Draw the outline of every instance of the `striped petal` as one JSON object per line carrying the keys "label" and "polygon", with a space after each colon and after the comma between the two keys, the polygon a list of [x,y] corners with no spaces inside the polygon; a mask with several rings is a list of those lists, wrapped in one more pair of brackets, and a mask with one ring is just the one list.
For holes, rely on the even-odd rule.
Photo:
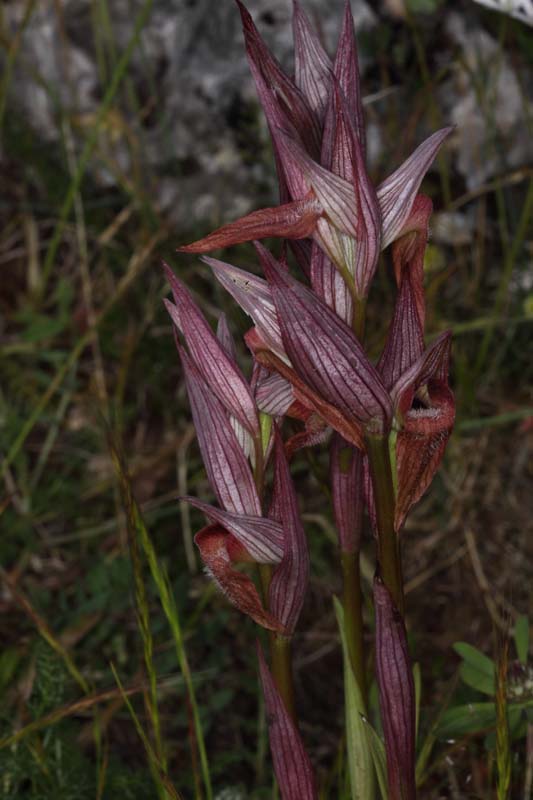
{"label": "striped petal", "polygon": [[281,622],[289,635],[293,633],[297,623],[306,593],[309,576],[309,556],[307,542],[299,514],[297,498],[282,440],[277,426],[274,435],[274,482],[272,502],[269,516],[280,524],[283,530],[283,556],[273,575],[269,592],[269,607],[275,618]]}
{"label": "striped petal", "polygon": [[208,324],[183,283],[179,281],[168,266],[164,265],[167,278],[172,290],[176,306],[165,300],[165,304],[174,323],[184,336],[189,353],[206,383],[231,414],[255,437],[259,437],[259,424],[255,404],[249,386],[236,363],[228,354]]}
{"label": "striped petal", "polygon": [[261,516],[261,506],[249,463],[239,444],[224,406],[210,390],[195,363],[182,347],[178,347],[184,371],[185,379],[195,427],[202,456],[210,483],[220,505],[227,511],[254,516]]}
{"label": "striped petal", "polygon": [[311,764],[305,750],[299,731],[289,715],[267,665],[259,643],[257,647],[260,673],[269,727],[269,737],[274,769],[282,800],[319,800]]}
{"label": "striped petal", "polygon": [[454,127],[446,127],[436,132],[423,142],[404,163],[381,184],[377,191],[382,220],[382,250],[390,244],[399,236],[410,213],[422,180],[434,159],[442,144],[452,131]]}
{"label": "striped petal", "polygon": [[350,328],[341,320],[307,288],[297,282],[281,267],[266,249],[256,243],[265,273],[271,287],[285,348],[295,371],[314,393],[338,409],[345,417],[379,433],[389,430],[392,409],[389,397],[376,370],[370,362]]}
{"label": "striped petal", "polygon": [[398,287],[405,280],[409,281],[414,299],[421,329],[424,330],[425,318],[424,265],[424,256],[429,233],[429,221],[433,208],[432,199],[419,193],[416,197],[410,213],[392,247],[392,259]]}
{"label": "striped petal", "polygon": [[360,86],[357,49],[354,27],[354,23],[349,0],[346,0],[343,21],[336,55],[333,67],[333,72],[346,99],[351,119],[355,127],[358,140],[360,144],[364,160],[366,149],[366,136]]}
{"label": "striped petal", "polygon": [[246,550],[254,562],[268,564],[276,564],[280,562],[283,554],[283,546],[284,536],[282,526],[273,520],[265,518],[231,513],[208,504],[194,497],[184,496],[179,499],[187,502],[204,513],[211,523],[215,523],[223,527],[236,538]]}
{"label": "striped petal", "polygon": [[404,624],[388,590],[379,577],[374,582],[374,599],[376,622],[376,670],[387,761],[388,783],[388,800],[416,800],[415,775],[415,692]]}
{"label": "striped petal", "polygon": [[332,64],[308,18],[297,0],[293,0],[293,32],[295,52],[295,83],[305,96],[310,107],[315,113],[319,122],[323,121],[328,101],[332,78]]}
{"label": "striped petal", "polygon": [[260,35],[248,11],[240,0],[236,0],[241,16],[247,55],[251,71],[255,81],[260,101],[265,111],[271,130],[279,124],[277,120],[272,120],[271,109],[277,106],[301,137],[306,148],[313,154],[318,155],[321,130],[316,114],[314,114],[302,92],[285,73],[278,62],[270,52]]}
{"label": "striped petal", "polygon": [[260,335],[268,346],[282,357],[286,358],[279,325],[270,287],[265,280],[249,272],[242,270],[227,263],[205,256],[202,260],[210,266],[216,278],[232,296],[245,313],[249,315],[257,328]]}
{"label": "striped petal", "polygon": [[363,455],[361,451],[349,444],[338,434],[334,434],[330,451],[330,476],[334,516],[339,538],[340,549],[346,553],[358,553],[360,548],[364,502],[363,485],[364,478],[363,471]]}
{"label": "striped petal", "polygon": [[377,367],[386,387],[390,390],[399,379],[418,361],[424,350],[423,330],[422,330],[410,281],[404,280],[401,284],[398,294],[393,318],[390,325],[385,346]]}
{"label": "striped petal", "polygon": [[353,301],[346,282],[332,262],[320,247],[314,241],[311,258],[310,279],[312,288],[315,294],[324,302],[347,324],[351,326],[353,314]]}

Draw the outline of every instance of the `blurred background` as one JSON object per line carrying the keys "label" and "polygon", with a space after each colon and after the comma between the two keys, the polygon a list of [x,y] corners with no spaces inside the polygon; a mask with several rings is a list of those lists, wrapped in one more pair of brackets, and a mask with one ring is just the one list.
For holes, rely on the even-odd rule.
{"label": "blurred background", "polygon": [[[201,515],[175,501],[181,493],[212,499],[197,448],[169,320],[161,302],[168,291],[159,266],[163,257],[188,284],[212,323],[223,309],[237,338],[248,324],[199,260],[175,254],[175,248],[252,209],[278,202],[270,143],[245,60],[239,16],[231,0],[8,0],[0,5],[0,449],[2,484],[0,490],[0,798],[144,798],[169,795],[155,789],[154,768],[139,730],[166,756],[169,781],[183,797],[200,797],[201,763],[184,658],[188,659],[208,755],[213,794],[216,798],[270,798],[272,785],[264,710],[258,698],[253,625],[231,608],[203,576],[191,536],[204,524]],[[456,642],[469,642],[491,659],[517,620],[533,613],[532,443],[533,439],[533,28],[526,23],[530,3],[511,3],[521,20],[466,0],[352,0],[359,45],[371,174],[379,183],[433,130],[451,122],[458,127],[423,184],[435,207],[425,265],[430,336],[450,327],[454,333],[452,382],[459,412],[444,464],[426,496],[411,515],[404,534],[404,563],[411,648],[422,674],[421,728],[429,744],[421,797],[492,797],[491,683],[484,693],[466,671]],[[300,452],[293,467],[311,548],[312,574],[309,595],[295,641],[295,672],[302,731],[326,797],[343,797],[342,661],[330,593],[340,591],[331,509],[321,489],[328,471],[324,448]],[[124,481],[113,466],[110,437],[128,468],[132,489],[175,600],[183,647],[178,649],[143,549],[128,532]],[[271,48],[289,72],[293,69],[289,0],[251,0],[246,4]],[[526,701],[513,720],[513,797],[529,797],[533,772],[533,735]],[[394,296],[390,266],[384,257],[369,302],[369,350],[378,354]],[[305,8],[333,53],[342,15],[342,1],[305,0]],[[533,683],[526,642],[520,664],[511,645],[511,689],[530,702]],[[245,245],[224,253],[224,259],[256,271],[253,249]],[[150,678],[158,682],[160,749],[150,706]],[[372,580],[374,548],[368,534],[362,559],[365,580]],[[152,635],[152,673],[145,668],[147,618]],[[110,664],[128,695],[128,708]],[[249,359],[241,346],[242,365],[249,371]]]}

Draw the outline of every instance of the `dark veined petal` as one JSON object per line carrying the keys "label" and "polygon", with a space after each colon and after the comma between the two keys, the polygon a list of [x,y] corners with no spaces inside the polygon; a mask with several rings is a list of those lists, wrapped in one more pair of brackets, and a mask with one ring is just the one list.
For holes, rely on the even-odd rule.
{"label": "dark veined petal", "polygon": [[281,795],[282,800],[317,800],[318,796],[311,764],[305,750],[299,731],[289,715],[285,707],[266,662],[261,648],[258,643],[257,648],[261,680],[264,694],[269,732],[270,745],[275,773]]}
{"label": "dark veined petal", "polygon": [[388,800],[416,800],[415,776],[415,692],[404,623],[400,614],[396,608],[389,592],[379,577],[374,579],[374,599],[376,622],[376,670],[387,761],[388,783]]}
{"label": "dark veined petal", "polygon": [[283,529],[279,523],[271,519],[227,512],[191,496],[179,497],[204,513],[211,523],[216,523],[222,526],[238,540],[255,562],[267,564],[278,564],[281,560],[283,554],[284,538]]}
{"label": "dark veined petal", "polygon": [[400,377],[391,389],[391,396],[395,409],[404,415],[410,408],[416,391],[432,380],[438,380],[447,384],[451,347],[451,331],[446,331],[440,334],[437,338]]}
{"label": "dark veined petal", "polygon": [[452,131],[454,127],[446,127],[434,133],[420,145],[406,161],[378,187],[377,194],[381,210],[382,224],[382,241],[381,245],[383,249],[397,238],[410,214],[417,193],[423,178],[430,166],[443,142]]}
{"label": "dark veined petal", "polygon": [[235,221],[225,225],[203,238],[193,243],[178,248],[178,252],[201,254],[236,244],[269,237],[275,237],[301,239],[310,237],[313,233],[318,219],[322,213],[321,204],[312,196],[279,206],[257,210]]}
{"label": "dark veined petal", "polygon": [[346,0],[343,21],[336,55],[333,67],[333,72],[346,99],[351,119],[355,127],[364,160],[366,148],[366,137],[359,75],[357,49],[354,28],[354,23],[349,0]]}
{"label": "dark veined petal", "polygon": [[216,524],[208,526],[197,533],[195,537],[195,542],[198,547],[207,571],[230,602],[264,628],[281,632],[283,629],[270,613],[263,606],[254,583],[249,576],[233,568],[232,561],[241,559],[232,558],[232,538],[224,528]]}
{"label": "dark veined petal", "polygon": [[362,347],[348,326],[307,288],[297,282],[282,268],[265,248],[256,243],[266,276],[271,286],[273,299],[277,310],[284,345],[294,370],[311,389],[329,403],[338,408],[347,419],[351,418],[378,433],[388,430],[390,424],[392,409],[390,399],[377,372],[366,356]]}
{"label": "dark veined petal", "polygon": [[194,362],[184,349],[178,346],[184,371],[185,379],[195,427],[202,456],[209,480],[218,501],[225,510],[239,514],[247,514],[253,516],[261,516],[261,506],[250,467],[246,457],[238,442],[225,409],[222,404],[208,387]]}
{"label": "dark veined petal", "polygon": [[341,434],[345,439],[360,448],[364,449],[364,440],[362,428],[356,420],[348,418],[337,408],[323,398],[305,383],[302,379],[288,363],[272,352],[258,334],[254,327],[245,336],[246,342],[258,363],[264,366],[269,370],[276,372],[291,383],[299,400],[309,409],[313,411],[326,423]]}
{"label": "dark veined petal", "polygon": [[281,436],[276,426],[274,433],[274,482],[272,502],[269,516],[281,524],[283,531],[283,555],[281,561],[274,571],[269,590],[269,608],[274,617],[282,623],[290,636],[293,632],[296,626],[306,593],[309,575],[309,556],[307,542],[300,517],[296,493],[290,472],[286,454]]}
{"label": "dark veined petal", "polygon": [[318,156],[321,130],[318,119],[309,106],[303,94],[286,74],[264,43],[248,11],[240,0],[236,0],[241,16],[249,65],[256,84],[260,101],[264,108],[271,130],[280,123],[272,119],[271,109],[276,105],[299,134],[306,148],[313,156]]}
{"label": "dark veined petal", "polygon": [[429,231],[429,221],[433,207],[431,199],[425,195],[419,194],[415,199],[410,213],[392,247],[392,259],[398,287],[405,280],[409,281],[416,307],[421,329],[424,330],[425,320],[424,265],[424,257]]}
{"label": "dark veined petal", "polygon": [[342,551],[346,553],[358,553],[360,548],[364,502],[363,486],[364,482],[363,465],[363,453],[344,440],[335,432],[330,450],[330,475],[334,516],[339,538],[339,543]]}
{"label": "dark veined petal", "polygon": [[351,325],[353,313],[353,301],[346,282],[332,262],[318,245],[314,241],[312,250],[310,275],[311,285],[314,292],[325,303],[347,324]]}
{"label": "dark veined petal", "polygon": [[290,383],[279,375],[275,373],[268,374],[259,381],[256,387],[255,395],[258,408],[263,412],[274,417],[280,417],[286,414],[294,400],[294,392]]}
{"label": "dark veined petal", "polygon": [[226,353],[231,360],[236,363],[237,361],[237,355],[236,346],[228,324],[226,313],[221,313],[217,323],[217,330],[216,332],[217,338]]}
{"label": "dark veined petal", "polygon": [[444,382],[436,380],[429,383],[428,390],[429,405],[427,408],[413,409],[405,416],[403,426],[397,437],[396,450],[397,489],[395,516],[395,529],[399,532],[411,507],[420,499],[430,484],[442,460],[449,437],[453,428],[455,416],[455,404],[453,394]]}
{"label": "dark veined petal", "polygon": [[[164,302],[171,317],[185,338],[188,350],[200,373],[212,391],[235,418],[254,436],[259,436],[259,424],[255,404],[249,386],[236,363],[228,354],[208,324],[183,283],[177,279],[170,268],[165,264],[165,272],[171,287],[176,306],[167,301]],[[173,310],[177,307],[177,315]]]}
{"label": "dark veined petal", "polygon": [[340,231],[352,237],[357,237],[357,205],[354,187],[347,181],[322,166],[312,159],[290,132],[280,129],[279,146],[283,161],[294,165],[294,169],[299,169],[312,188],[330,222]]}
{"label": "dark veined petal", "polygon": [[303,93],[320,122],[323,121],[330,91],[332,76],[332,67],[331,62],[308,18],[297,0],[293,0],[293,30],[295,53],[295,83]]}
{"label": "dark veined petal", "polygon": [[[217,328],[217,338],[226,353],[234,363],[237,363],[237,353],[235,343],[229,328],[226,315],[223,312],[218,319]],[[230,420],[238,441],[246,456],[252,460],[255,464],[255,447],[254,438],[242,424],[237,417],[230,415]],[[250,388],[253,396],[252,386]],[[259,441],[256,437],[255,441]]]}
{"label": "dark veined petal", "polygon": [[397,296],[393,319],[390,325],[385,346],[377,367],[387,389],[391,389],[403,374],[407,372],[420,357],[424,350],[423,332],[421,328],[411,284],[409,280],[403,280]]}
{"label": "dark veined petal", "polygon": [[[334,162],[332,167],[335,172],[335,151],[346,154],[347,169],[352,171],[352,181],[355,187],[357,204],[358,230],[354,277],[358,297],[366,297],[378,263],[381,241],[381,214],[375,189],[367,172],[362,149],[355,128],[350,120],[348,107],[341,89],[337,83],[333,96],[334,101],[333,105],[337,126],[337,134],[333,152]],[[343,177],[350,180],[348,171]]]}
{"label": "dark veined petal", "polygon": [[210,266],[216,278],[232,296],[240,307],[251,317],[265,343],[275,352],[286,358],[275,308],[270,287],[264,279],[226,263],[209,257],[201,259]]}

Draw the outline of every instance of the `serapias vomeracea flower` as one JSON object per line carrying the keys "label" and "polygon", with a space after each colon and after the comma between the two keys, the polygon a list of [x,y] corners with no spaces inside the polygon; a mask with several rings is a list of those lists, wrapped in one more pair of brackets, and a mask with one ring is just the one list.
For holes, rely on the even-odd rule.
{"label": "serapias vomeracea flower", "polygon": [[[365,451],[365,436],[396,434],[396,529],[400,530],[407,513],[429,485],[443,455],[454,422],[454,400],[448,385],[448,371],[450,352],[450,332],[444,332],[425,350],[423,329],[424,307],[417,306],[417,298],[423,295],[418,234],[414,232],[409,254],[402,251],[398,257],[400,286],[394,315],[382,356],[374,368],[351,328],[308,288],[296,280],[264,247],[257,245],[267,281],[216,259],[205,258],[216,276],[253,320],[256,326],[245,337],[257,361],[286,380],[285,388],[297,393],[298,399],[348,442]],[[289,407],[292,398],[289,391],[284,404]]]}
{"label": "serapias vomeracea flower", "polygon": [[[275,425],[273,432],[274,479],[271,504],[268,515],[264,515],[252,468],[263,455],[258,412],[253,392],[232,356],[227,327],[223,317],[219,329],[219,338],[214,334],[186,288],[165,264],[165,271],[172,290],[174,302],[166,301],[166,305],[177,331],[183,338],[185,346],[176,338],[200,449],[209,480],[219,505],[215,507],[190,496],[185,499],[205,514],[210,524],[196,534],[195,540],[207,570],[231,602],[263,627],[288,635],[292,633],[297,622],[307,585],[309,566],[307,543],[299,516],[296,497],[281,436]],[[235,568],[235,563],[273,564],[274,570],[270,584],[268,610],[264,608],[252,578]]]}
{"label": "serapias vomeracea flower", "polygon": [[315,243],[304,271],[311,277],[312,287],[348,324],[352,324],[353,302],[366,298],[377,264],[380,251],[413,229],[412,211],[421,182],[441,145],[453,128],[448,127],[436,132],[420,145],[408,159],[375,190],[366,171],[364,130],[355,40],[350,5],[346,3],[345,17],[336,56],[332,64],[298,4],[294,3],[295,81],[290,80],[267,49],[246,9],[239,3],[250,66],[272,136],[278,169],[282,205],[253,212],[237,221],[226,225],[201,240],[180,248],[181,252],[202,253],[242,242],[276,236],[296,240],[312,238]]}

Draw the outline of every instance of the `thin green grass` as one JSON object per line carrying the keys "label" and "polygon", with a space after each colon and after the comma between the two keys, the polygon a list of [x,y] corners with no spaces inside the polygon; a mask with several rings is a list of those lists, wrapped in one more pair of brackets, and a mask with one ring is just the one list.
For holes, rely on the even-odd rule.
{"label": "thin green grass", "polygon": [[[160,565],[148,532],[144,523],[138,506],[132,494],[129,480],[116,445],[108,433],[109,449],[120,484],[123,502],[131,528],[139,540],[159,595],[160,602],[173,636],[178,662],[185,682],[188,701],[191,708],[195,737],[192,743],[193,748],[198,747],[201,773],[206,800],[212,800],[213,796],[209,764],[205,747],[204,737],[194,688],[192,675],[188,662],[180,619],[168,577],[165,571]],[[196,776],[197,796],[204,797],[203,793],[197,794],[200,788],[198,776]]]}

